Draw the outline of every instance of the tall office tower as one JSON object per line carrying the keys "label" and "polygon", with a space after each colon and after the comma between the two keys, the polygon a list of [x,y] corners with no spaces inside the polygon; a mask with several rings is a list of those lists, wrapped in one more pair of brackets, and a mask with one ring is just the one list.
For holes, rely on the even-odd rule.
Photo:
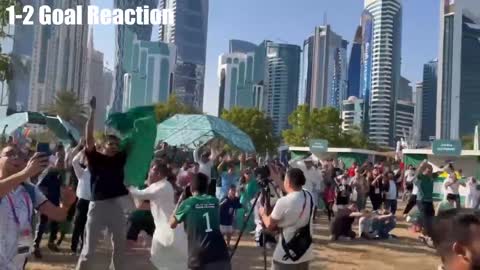
{"label": "tall office tower", "polygon": [[[229,54],[222,54],[219,58],[218,74],[220,95],[219,104],[219,116],[224,109],[229,109],[235,106],[244,107],[259,107],[256,105],[256,97],[260,94],[256,90],[253,77],[254,75],[254,66],[255,52],[258,46],[256,44],[246,41],[233,39],[229,41]],[[228,97],[226,101],[225,98],[226,94]]]}
{"label": "tall office tower", "polygon": [[414,113],[413,138],[416,145],[419,145],[422,140],[422,134],[423,130],[422,126],[423,106],[423,82],[417,82],[415,90],[413,94],[414,102],[414,108],[415,106]]}
{"label": "tall office tower", "polygon": [[[86,88],[85,82],[86,74],[88,31],[88,25],[44,25],[36,24],[34,31],[34,41],[32,57],[29,104],[28,109],[31,111],[39,111],[54,100],[55,93],[59,91],[72,91],[79,96],[83,96]],[[79,5],[86,7],[91,2],[88,0],[68,0],[62,1],[42,0],[40,5],[46,5],[60,9],[74,8]],[[85,11],[82,15],[85,22],[87,15]]]}
{"label": "tall office tower", "polygon": [[425,64],[423,70],[422,100],[421,106],[422,110],[421,119],[421,141],[426,142],[432,141],[435,137],[437,116],[437,68],[438,62],[436,59]]}
{"label": "tall office tower", "polygon": [[104,88],[104,55],[102,52],[95,50],[94,46],[93,29],[94,28],[90,28],[88,40],[87,51],[87,63],[86,70],[87,68],[86,81],[86,88],[83,94],[83,96],[79,96],[80,101],[84,104],[88,104],[89,101],[92,96],[97,96],[97,109],[95,113],[95,130],[102,130],[104,126],[105,119],[106,113],[106,107],[108,104],[108,100],[104,98],[106,92],[110,93],[111,92]]}
{"label": "tall office tower", "polygon": [[339,35],[332,31],[330,25],[317,27],[316,26],[313,38],[313,51],[311,85],[311,93],[310,108],[319,108],[329,106],[341,109],[342,101],[347,98],[347,50],[348,42]]}
{"label": "tall office tower", "polygon": [[[261,55],[255,54],[255,67],[261,70],[255,70],[256,76],[253,77],[264,75],[264,79],[257,80],[261,85],[263,82],[264,97],[258,98],[264,100],[263,109],[268,117],[272,118],[274,134],[279,137],[282,131],[288,128],[288,117],[294,111],[297,106],[298,94],[299,78],[300,56],[301,48],[296,45],[275,43],[270,41],[264,41],[256,51]],[[259,63],[263,60],[263,63]]]}
{"label": "tall office tower", "polygon": [[414,126],[415,107],[412,101],[398,100],[396,105],[395,122],[395,138],[399,139],[402,138],[410,142],[414,134],[413,126]]}
{"label": "tall office tower", "polygon": [[[110,108],[111,112],[119,112],[123,110],[125,88],[124,85],[124,78],[127,73],[135,72],[128,63],[130,56],[127,52],[132,51],[134,37],[138,40],[147,41],[151,41],[153,25],[144,25],[137,24],[133,25],[116,25],[116,34],[115,38],[116,44],[116,55],[114,73],[115,73],[114,88],[111,98],[111,104]],[[158,8],[159,0],[114,0],[114,7],[118,9],[135,9],[139,6],[147,6],[151,9]],[[127,31],[133,33],[133,35],[127,33]]]}
{"label": "tall office tower", "polygon": [[365,0],[365,8],[362,17],[363,40],[362,49],[362,55],[361,98],[365,100],[365,127],[370,140],[380,146],[388,146],[393,147],[396,141],[395,134],[395,113],[396,101],[400,80],[401,58],[402,14],[402,8],[400,0]]}
{"label": "tall office tower", "polygon": [[139,40],[133,32],[127,29],[125,32],[125,38],[132,41],[132,46],[125,50],[125,59],[124,66],[129,72],[124,74],[124,87],[122,112],[134,107],[149,105],[158,102],[164,103],[167,102],[173,87],[172,83],[173,75],[175,68],[176,52],[176,48],[174,44],[155,41],[151,41]]}
{"label": "tall office tower", "polygon": [[406,78],[402,76],[401,76],[399,89],[398,92],[397,99],[400,100],[412,102],[413,100],[413,88],[411,85],[411,81]]}
{"label": "tall office tower", "polygon": [[233,39],[229,41],[229,53],[248,53],[253,52],[256,50],[257,46],[256,44],[246,41]]}
{"label": "tall office tower", "polygon": [[206,55],[209,4],[209,0],[160,0],[159,8],[164,9],[172,9],[174,14],[174,25],[164,25],[160,27],[159,36],[160,41],[176,44],[177,50],[177,65],[174,76],[174,86],[173,90],[177,97],[185,103],[193,106],[201,110],[203,105],[204,82]]}
{"label": "tall office tower", "polygon": [[352,96],[342,102],[342,129],[345,131],[349,131],[355,128],[360,128],[363,122],[363,108],[364,110],[363,100],[359,99],[354,96]]}
{"label": "tall office tower", "polygon": [[463,136],[474,134],[474,128],[480,121],[480,112],[478,108],[480,97],[480,78],[479,74],[480,66],[480,0],[441,0],[440,45],[438,67],[437,116],[436,137],[444,139],[459,139]]}
{"label": "tall office tower", "polygon": [[313,48],[314,40],[314,36],[309,36],[304,42],[301,57],[300,81],[299,84],[299,97],[298,104],[301,105],[305,104],[310,105],[311,100],[312,72]]}
{"label": "tall office tower", "polygon": [[[256,47],[241,48],[238,46],[233,46],[231,41],[230,46],[231,51],[237,51],[220,55],[219,60],[218,68],[219,90],[220,94],[219,107],[219,113],[221,113],[223,109],[229,110],[234,107],[254,107],[253,68],[255,55],[254,54]],[[241,43],[237,40],[233,44],[252,44],[245,42]]]}
{"label": "tall office tower", "polygon": [[360,25],[357,29],[352,46],[349,60],[348,73],[348,85],[347,96],[349,97],[353,96],[360,97],[360,86],[361,66],[362,44],[362,28]]}
{"label": "tall office tower", "polygon": [[[23,24],[21,19],[16,21],[14,28],[13,41],[13,45],[11,55],[11,60],[13,61],[12,70],[12,77],[8,84],[9,92],[8,90],[9,98],[8,106],[11,111],[24,111],[28,110],[28,102],[30,91],[30,82],[31,70],[29,67],[32,63],[32,57],[34,37],[34,33],[35,25],[27,25]],[[36,6],[37,1],[28,0],[21,1],[23,5],[32,5],[36,10]]]}

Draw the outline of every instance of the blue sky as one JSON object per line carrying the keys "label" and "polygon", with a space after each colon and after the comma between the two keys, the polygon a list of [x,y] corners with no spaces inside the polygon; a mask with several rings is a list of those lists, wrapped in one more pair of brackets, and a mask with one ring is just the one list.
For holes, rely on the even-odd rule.
{"label": "blue sky", "polygon": [[[322,25],[326,14],[327,22],[331,25],[333,30],[351,43],[356,29],[359,24],[364,1],[359,0],[215,0],[210,0],[209,23],[204,104],[204,112],[216,114],[218,105],[218,90],[217,75],[218,55],[228,51],[228,40],[233,39],[241,39],[257,43],[265,39],[269,39],[273,41],[291,43],[300,45],[306,37],[312,33],[316,25]],[[402,0],[403,10],[402,74],[413,82],[421,81],[424,63],[438,57],[440,0]],[[96,48],[104,53],[109,66],[113,68],[114,62],[115,48],[114,39],[115,31],[113,26],[96,26],[94,30]],[[112,7],[113,0],[92,0],[92,4],[98,5],[102,7]]]}

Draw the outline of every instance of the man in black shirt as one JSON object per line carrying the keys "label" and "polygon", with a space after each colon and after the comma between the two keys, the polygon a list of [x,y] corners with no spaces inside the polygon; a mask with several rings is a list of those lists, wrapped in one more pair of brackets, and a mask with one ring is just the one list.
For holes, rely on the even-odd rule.
{"label": "man in black shirt", "polygon": [[127,223],[122,206],[128,192],[124,184],[124,166],[126,162],[126,154],[120,151],[119,145],[120,141],[118,138],[112,135],[108,135],[105,140],[101,152],[97,151],[93,135],[94,119],[96,104],[96,100],[94,96],[90,102],[91,109],[89,118],[86,125],[86,139],[85,154],[87,158],[89,170],[91,174],[92,200],[89,207],[88,218],[85,230],[86,234],[85,241],[76,269],[79,270],[88,270],[95,269],[94,262],[95,261],[97,240],[101,237],[102,232],[106,227],[112,236],[113,251],[111,265],[110,269],[119,270],[126,269],[124,252],[126,247],[126,240],[125,236]]}

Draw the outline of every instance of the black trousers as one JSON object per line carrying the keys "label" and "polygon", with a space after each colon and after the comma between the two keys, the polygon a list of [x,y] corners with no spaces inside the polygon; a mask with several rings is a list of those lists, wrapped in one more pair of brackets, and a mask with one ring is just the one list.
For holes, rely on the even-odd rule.
{"label": "black trousers", "polygon": [[58,222],[50,221],[49,223],[49,220],[47,216],[43,215],[40,216],[40,221],[37,227],[37,229],[36,236],[34,241],[35,245],[34,244],[35,248],[39,248],[40,246],[41,241],[43,237],[43,235],[47,230],[47,226],[49,229],[49,233],[50,231],[49,238],[49,244],[53,244],[55,242],[59,228],[59,224]]}
{"label": "black trousers", "polygon": [[369,197],[371,201],[373,210],[375,211],[380,209],[382,204],[382,196],[381,194],[377,194],[373,193],[375,194],[369,194]]}
{"label": "black trousers", "polygon": [[424,234],[431,237],[433,221],[435,214],[434,205],[433,207],[433,202],[417,201],[417,206],[419,210],[421,215],[420,218],[422,226],[423,226]]}
{"label": "black trousers", "polygon": [[405,209],[404,210],[403,214],[405,215],[409,213],[413,208],[416,205],[417,201],[417,196],[415,195],[411,195]]}
{"label": "black trousers", "polygon": [[141,231],[145,231],[149,236],[153,236],[155,230],[155,226],[154,222],[153,217],[150,212],[139,210],[145,214],[141,215],[135,215],[135,211],[129,219],[129,224],[127,234],[127,240],[137,241],[138,239],[138,235],[139,235]]}
{"label": "black trousers", "polygon": [[82,245],[80,246],[80,250],[82,248],[84,241],[84,234],[85,226],[87,221],[87,217],[89,206],[90,201],[82,199],[77,200],[75,215],[73,224],[73,228],[71,246],[71,250],[75,252],[77,251],[78,245],[81,239]]}

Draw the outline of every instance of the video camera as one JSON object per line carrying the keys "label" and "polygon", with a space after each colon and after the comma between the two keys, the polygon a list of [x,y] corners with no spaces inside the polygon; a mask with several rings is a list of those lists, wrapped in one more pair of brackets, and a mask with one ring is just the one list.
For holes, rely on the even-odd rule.
{"label": "video camera", "polygon": [[254,175],[256,176],[258,184],[263,188],[268,186],[268,185],[271,180],[269,179],[270,175],[270,169],[267,165],[256,168],[254,171]]}

